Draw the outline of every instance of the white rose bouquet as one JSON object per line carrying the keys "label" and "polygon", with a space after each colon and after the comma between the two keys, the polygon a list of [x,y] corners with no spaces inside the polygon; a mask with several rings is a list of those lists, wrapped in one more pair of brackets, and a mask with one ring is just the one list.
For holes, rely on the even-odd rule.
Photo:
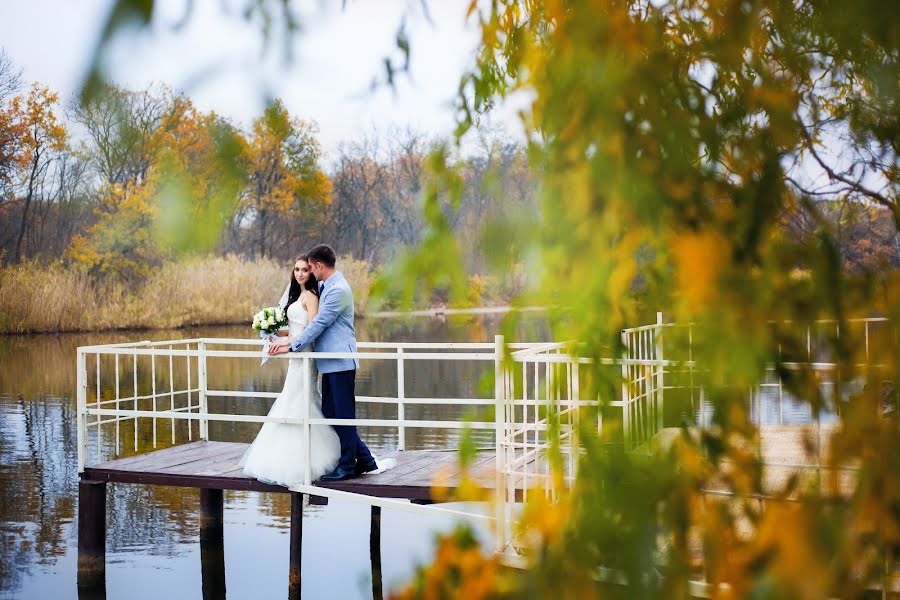
{"label": "white rose bouquet", "polygon": [[256,331],[265,334],[273,334],[279,329],[287,325],[287,316],[284,310],[280,306],[264,308],[253,316],[252,328]]}
{"label": "white rose bouquet", "polygon": [[275,333],[279,329],[287,324],[287,316],[285,310],[277,306],[265,308],[261,310],[253,316],[252,328],[259,333],[260,337],[264,340],[261,359],[261,365],[265,364],[269,358],[268,354],[268,350],[271,344],[276,338]]}

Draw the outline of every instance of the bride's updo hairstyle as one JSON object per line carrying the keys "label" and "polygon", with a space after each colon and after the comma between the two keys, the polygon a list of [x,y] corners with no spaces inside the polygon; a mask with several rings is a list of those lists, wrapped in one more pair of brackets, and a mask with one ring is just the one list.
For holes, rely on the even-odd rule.
{"label": "bride's updo hairstyle", "polygon": [[[287,303],[284,308],[286,310],[293,303],[298,300],[303,290],[293,275],[293,266],[290,280],[290,284]],[[318,281],[311,271],[304,288],[319,297]],[[298,261],[302,260],[308,263],[309,261],[308,254],[304,253],[297,256],[294,261],[294,265]]]}

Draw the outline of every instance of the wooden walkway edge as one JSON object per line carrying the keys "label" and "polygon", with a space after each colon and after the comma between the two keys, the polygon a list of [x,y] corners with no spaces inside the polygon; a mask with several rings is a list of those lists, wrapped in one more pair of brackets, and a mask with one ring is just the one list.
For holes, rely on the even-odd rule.
{"label": "wooden walkway edge", "polygon": [[[288,493],[287,487],[262,482],[243,473],[238,463],[250,444],[233,442],[198,441],[97,464],[85,468],[81,477],[82,481],[172,486],[205,489],[238,490],[261,492]],[[395,467],[383,473],[365,475],[343,482],[314,482],[319,487],[383,498],[399,498],[420,501],[432,501],[432,487],[438,475],[442,484],[454,489],[461,471],[456,451],[396,451],[379,454],[379,459],[393,458],[397,462]],[[492,475],[495,463],[493,451],[481,452],[473,463],[474,471]],[[483,477],[484,486],[492,485],[493,477]]]}

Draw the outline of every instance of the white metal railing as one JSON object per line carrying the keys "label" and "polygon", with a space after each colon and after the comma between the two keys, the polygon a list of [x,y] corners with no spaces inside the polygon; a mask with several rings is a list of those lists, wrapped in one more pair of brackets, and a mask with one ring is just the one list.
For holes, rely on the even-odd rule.
{"label": "white metal railing", "polygon": [[[122,425],[131,424],[134,452],[139,452],[140,441],[150,437],[154,449],[165,434],[169,445],[175,445],[178,439],[209,439],[209,422],[252,423],[280,422],[304,426],[309,444],[309,428],[318,425],[353,425],[395,429],[398,450],[407,449],[407,432],[412,429],[479,430],[493,435],[497,463],[495,512],[492,516],[470,515],[473,519],[494,523],[499,551],[512,551],[512,529],[517,504],[536,492],[557,499],[560,485],[568,486],[576,478],[585,411],[595,411],[597,432],[603,428],[603,407],[620,408],[623,442],[628,450],[644,450],[664,426],[664,393],[688,388],[692,407],[699,394],[699,426],[704,426],[705,390],[693,377],[701,372],[692,355],[692,325],[665,324],[660,313],[654,324],[622,330],[622,357],[591,360],[568,352],[576,347],[571,343],[505,343],[501,335],[491,343],[359,342],[357,353],[294,353],[277,356],[272,360],[300,360],[306,365],[315,358],[358,358],[361,362],[390,361],[396,365],[396,394],[356,396],[359,403],[397,405],[397,418],[314,419],[307,413],[291,418],[209,412],[209,398],[273,399],[278,393],[210,386],[207,359],[259,360],[261,340],[209,338],[87,346],[78,348],[77,392],[78,470],[103,458],[102,436],[107,430],[116,456],[122,451]],[[494,383],[493,398],[413,397],[407,394],[408,372],[423,361],[469,361],[493,366]],[[494,421],[410,418],[410,407],[417,406],[494,407]],[[614,398],[586,397],[581,382],[585,370],[601,366],[620,374],[620,395]],[[807,324],[807,361],[796,364],[827,372],[835,367],[814,351],[812,325]],[[683,333],[688,333],[687,355],[675,360],[663,355],[667,336]],[[314,487],[307,463],[303,491],[325,496],[336,496],[338,492]],[[871,328],[885,319],[866,319],[852,322],[864,329],[867,362]],[[435,507],[417,507],[398,501],[379,499],[377,504],[405,510],[443,510]],[[139,385],[139,361],[150,374],[150,384]],[[780,382],[763,382],[762,386],[777,386],[783,403],[785,390]],[[673,385],[666,377],[688,374],[687,380]],[[90,431],[94,431],[95,452],[90,453]],[[304,368],[304,387],[312,385]],[[777,465],[781,467],[807,468],[811,465]]]}
{"label": "white metal railing", "polygon": [[664,326],[662,313],[657,313],[657,320],[655,324],[623,330],[621,334],[622,344],[625,351],[625,358],[622,362],[621,400],[623,411],[623,429],[625,448],[631,450],[645,444],[663,428],[664,378],[665,363],[663,353],[663,338]]}
{"label": "white metal railing", "polygon": [[582,408],[590,406],[596,407],[600,402],[580,398],[579,370],[590,361],[564,353],[569,344],[555,343],[537,345],[511,353],[508,361],[500,365],[496,374],[497,418],[497,489],[499,494],[496,519],[500,549],[512,553],[512,526],[516,504],[527,501],[531,493],[543,494],[556,501],[560,490],[556,487],[561,479],[568,486],[575,480],[579,453],[578,434]]}
{"label": "white metal railing", "polygon": [[[455,420],[408,419],[405,414],[407,405],[493,406],[494,398],[430,398],[406,397],[405,366],[411,361],[498,361],[497,343],[409,343],[361,342],[357,353],[294,353],[273,357],[272,360],[298,360],[306,362],[315,358],[356,358],[362,361],[394,361],[397,366],[397,394],[390,396],[356,396],[359,403],[397,404],[398,419],[333,419],[281,418],[251,415],[218,414],[209,412],[208,399],[214,397],[255,398],[275,398],[279,394],[272,392],[209,388],[207,365],[208,358],[259,359],[260,340],[203,338],[172,341],[87,346],[78,348],[78,465],[80,473],[89,462],[88,431],[93,428],[96,432],[96,460],[101,460],[103,425],[114,425],[114,451],[117,456],[122,450],[121,427],[124,422],[133,424],[133,450],[137,453],[141,419],[149,420],[153,447],[159,440],[158,422],[168,420],[172,444],[176,444],[176,422],[184,422],[187,441],[209,438],[208,421],[251,422],[255,423],[278,422],[302,425],[341,424],[397,428],[399,450],[406,449],[406,430],[412,428],[462,429],[467,428],[496,430],[496,423]],[[150,390],[139,394],[139,357],[150,361]],[[112,361],[111,392],[105,394],[102,363]],[[122,362],[130,363],[130,395],[123,395]],[[89,399],[88,364],[90,358],[94,373],[93,398]],[[531,344],[510,344],[513,350],[527,349]],[[159,390],[160,370],[167,385]],[[184,383],[183,387],[176,387],[176,380]],[[235,350],[235,345],[251,349]]]}

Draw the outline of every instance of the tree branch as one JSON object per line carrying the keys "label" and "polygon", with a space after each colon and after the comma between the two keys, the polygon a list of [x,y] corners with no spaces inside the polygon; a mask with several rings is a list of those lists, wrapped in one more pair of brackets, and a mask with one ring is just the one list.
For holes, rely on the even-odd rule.
{"label": "tree branch", "polygon": [[801,126],[801,132],[807,142],[808,148],[812,156],[829,177],[834,181],[838,181],[848,186],[852,189],[864,195],[885,207],[893,211],[895,207],[893,202],[885,196],[873,190],[867,188],[858,182],[836,172],[828,165],[825,162],[815,150],[815,145],[810,135],[805,126]]}

